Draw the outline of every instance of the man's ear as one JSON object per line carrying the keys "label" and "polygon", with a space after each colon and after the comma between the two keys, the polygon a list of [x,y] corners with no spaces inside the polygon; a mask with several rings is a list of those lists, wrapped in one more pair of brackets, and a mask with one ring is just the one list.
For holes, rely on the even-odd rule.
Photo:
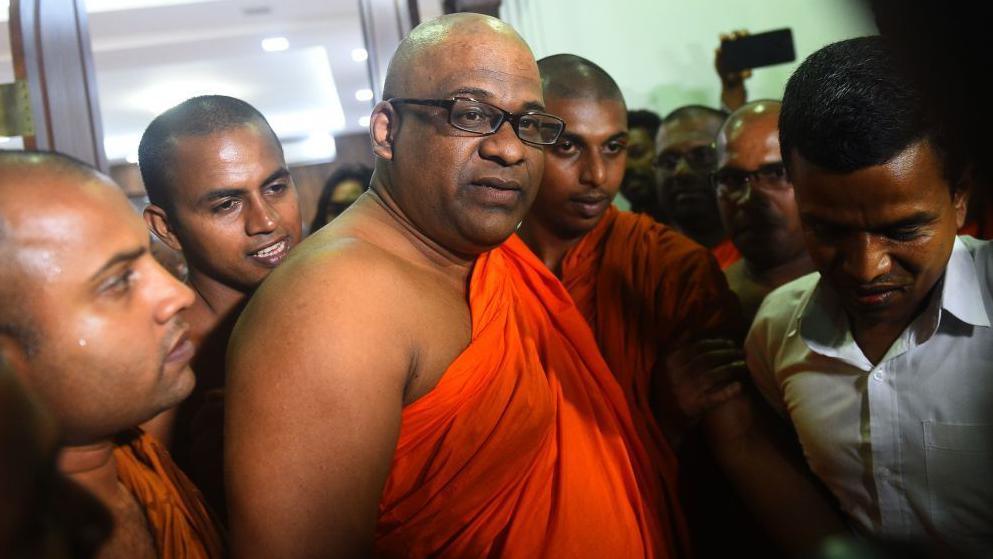
{"label": "man's ear", "polygon": [[952,195],[952,199],[956,214],[957,229],[962,229],[968,216],[968,206],[973,187],[973,173],[971,168],[966,170],[959,182],[953,186]]}
{"label": "man's ear", "polygon": [[23,381],[26,379],[30,366],[28,359],[27,350],[20,341],[11,334],[0,332],[0,366],[5,366]]}
{"label": "man's ear", "polygon": [[394,153],[394,142],[399,116],[392,104],[382,100],[374,108],[370,118],[370,136],[374,154],[378,157],[385,160],[392,160]]}
{"label": "man's ear", "polygon": [[167,214],[163,208],[153,204],[146,207],[143,212],[143,217],[148,229],[165,244],[170,248],[178,252],[182,252],[182,246],[174,230],[169,221]]}

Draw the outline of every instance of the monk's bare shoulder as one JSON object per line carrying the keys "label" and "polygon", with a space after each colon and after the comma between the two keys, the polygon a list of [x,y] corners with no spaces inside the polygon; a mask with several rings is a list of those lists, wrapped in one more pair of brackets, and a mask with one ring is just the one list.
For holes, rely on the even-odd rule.
{"label": "monk's bare shoulder", "polygon": [[[319,365],[319,370],[330,373],[349,367],[349,353],[374,353],[383,361],[402,361],[410,351],[410,339],[405,339],[400,308],[411,301],[411,294],[403,277],[409,273],[400,261],[372,243],[353,237],[326,238],[310,239],[300,245],[286,261],[269,276],[250,301],[235,327],[229,347],[229,359],[233,358],[233,370],[237,375],[242,356],[257,353],[251,348],[260,347],[293,360],[300,370],[307,370],[309,365]],[[402,373],[404,368],[400,362],[394,364],[397,373]]]}

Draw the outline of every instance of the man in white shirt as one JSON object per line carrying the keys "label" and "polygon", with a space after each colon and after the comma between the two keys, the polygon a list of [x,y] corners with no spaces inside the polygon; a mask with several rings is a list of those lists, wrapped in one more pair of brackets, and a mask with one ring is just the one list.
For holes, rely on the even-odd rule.
{"label": "man in white shirt", "polygon": [[792,422],[812,471],[829,487],[856,526],[883,539],[921,542],[936,549],[979,555],[993,549],[993,273],[993,245],[955,234],[965,217],[966,192],[963,168],[942,147],[917,95],[899,73],[894,56],[879,36],[835,43],[815,53],[800,66],[786,88],[780,122],[781,150],[793,183],[808,250],[819,273],[805,276],[771,293],[762,305],[746,342],[747,360],[754,379],[766,398]]}

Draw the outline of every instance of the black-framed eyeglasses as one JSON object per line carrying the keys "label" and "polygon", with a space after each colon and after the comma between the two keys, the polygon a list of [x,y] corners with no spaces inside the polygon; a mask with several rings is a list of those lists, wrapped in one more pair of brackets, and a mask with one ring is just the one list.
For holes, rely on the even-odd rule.
{"label": "black-framed eyeglasses", "polygon": [[456,97],[451,99],[431,99],[391,98],[386,101],[392,104],[409,104],[440,107],[448,110],[450,124],[457,129],[480,135],[489,135],[495,133],[504,122],[509,122],[516,135],[524,142],[541,145],[553,145],[565,129],[565,122],[558,117],[537,111],[530,111],[514,114],[493,105],[467,97]]}
{"label": "black-framed eyeglasses", "polygon": [[657,169],[668,172],[674,172],[679,164],[680,160],[685,160],[691,169],[698,172],[712,172],[717,163],[717,154],[715,145],[709,144],[694,147],[681,153],[676,151],[666,151],[659,154],[652,163]]}
{"label": "black-framed eyeglasses", "polygon": [[732,168],[724,168],[712,174],[711,179],[718,196],[730,199],[735,199],[744,197],[749,193],[751,188],[760,184],[777,190],[781,190],[790,187],[785,165],[781,161],[764,164],[754,171],[748,171]]}

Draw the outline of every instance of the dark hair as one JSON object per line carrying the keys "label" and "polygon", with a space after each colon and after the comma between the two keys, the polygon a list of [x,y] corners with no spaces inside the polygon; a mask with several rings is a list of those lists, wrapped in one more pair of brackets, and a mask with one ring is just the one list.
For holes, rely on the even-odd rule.
{"label": "dark hair", "polygon": [[327,211],[327,206],[337,185],[346,180],[356,180],[365,188],[369,187],[373,171],[371,168],[363,164],[342,166],[329,176],[323,187],[317,203],[317,211],[309,230],[311,233],[315,232],[329,221]]}
{"label": "dark hair", "polygon": [[794,151],[818,166],[834,172],[846,173],[885,163],[915,143],[926,139],[942,158],[945,176],[954,184],[958,182],[960,170],[950,165],[919,91],[913,85],[887,40],[878,35],[841,41],[824,47],[807,58],[790,78],[785,90],[779,123],[782,158],[788,168]]}
{"label": "dark hair", "polygon": [[653,111],[641,109],[643,110],[629,110],[627,114],[628,120],[628,128],[631,129],[637,128],[644,129],[648,132],[649,136],[654,139],[662,122],[661,117]]}
{"label": "dark hair", "polygon": [[204,136],[246,125],[255,124],[270,134],[275,145],[282,153],[282,146],[263,115],[251,105],[239,99],[218,94],[191,98],[166,111],[154,119],[144,132],[140,141],[138,153],[140,170],[149,201],[171,214],[173,210],[172,197],[171,171],[175,166],[174,149],[178,139],[184,136]]}
{"label": "dark hair", "polygon": [[614,79],[602,68],[588,59],[572,54],[556,54],[538,60],[537,64],[541,77],[544,96],[569,99],[576,98],[594,98],[598,100],[615,100],[624,103],[623,94]]}

